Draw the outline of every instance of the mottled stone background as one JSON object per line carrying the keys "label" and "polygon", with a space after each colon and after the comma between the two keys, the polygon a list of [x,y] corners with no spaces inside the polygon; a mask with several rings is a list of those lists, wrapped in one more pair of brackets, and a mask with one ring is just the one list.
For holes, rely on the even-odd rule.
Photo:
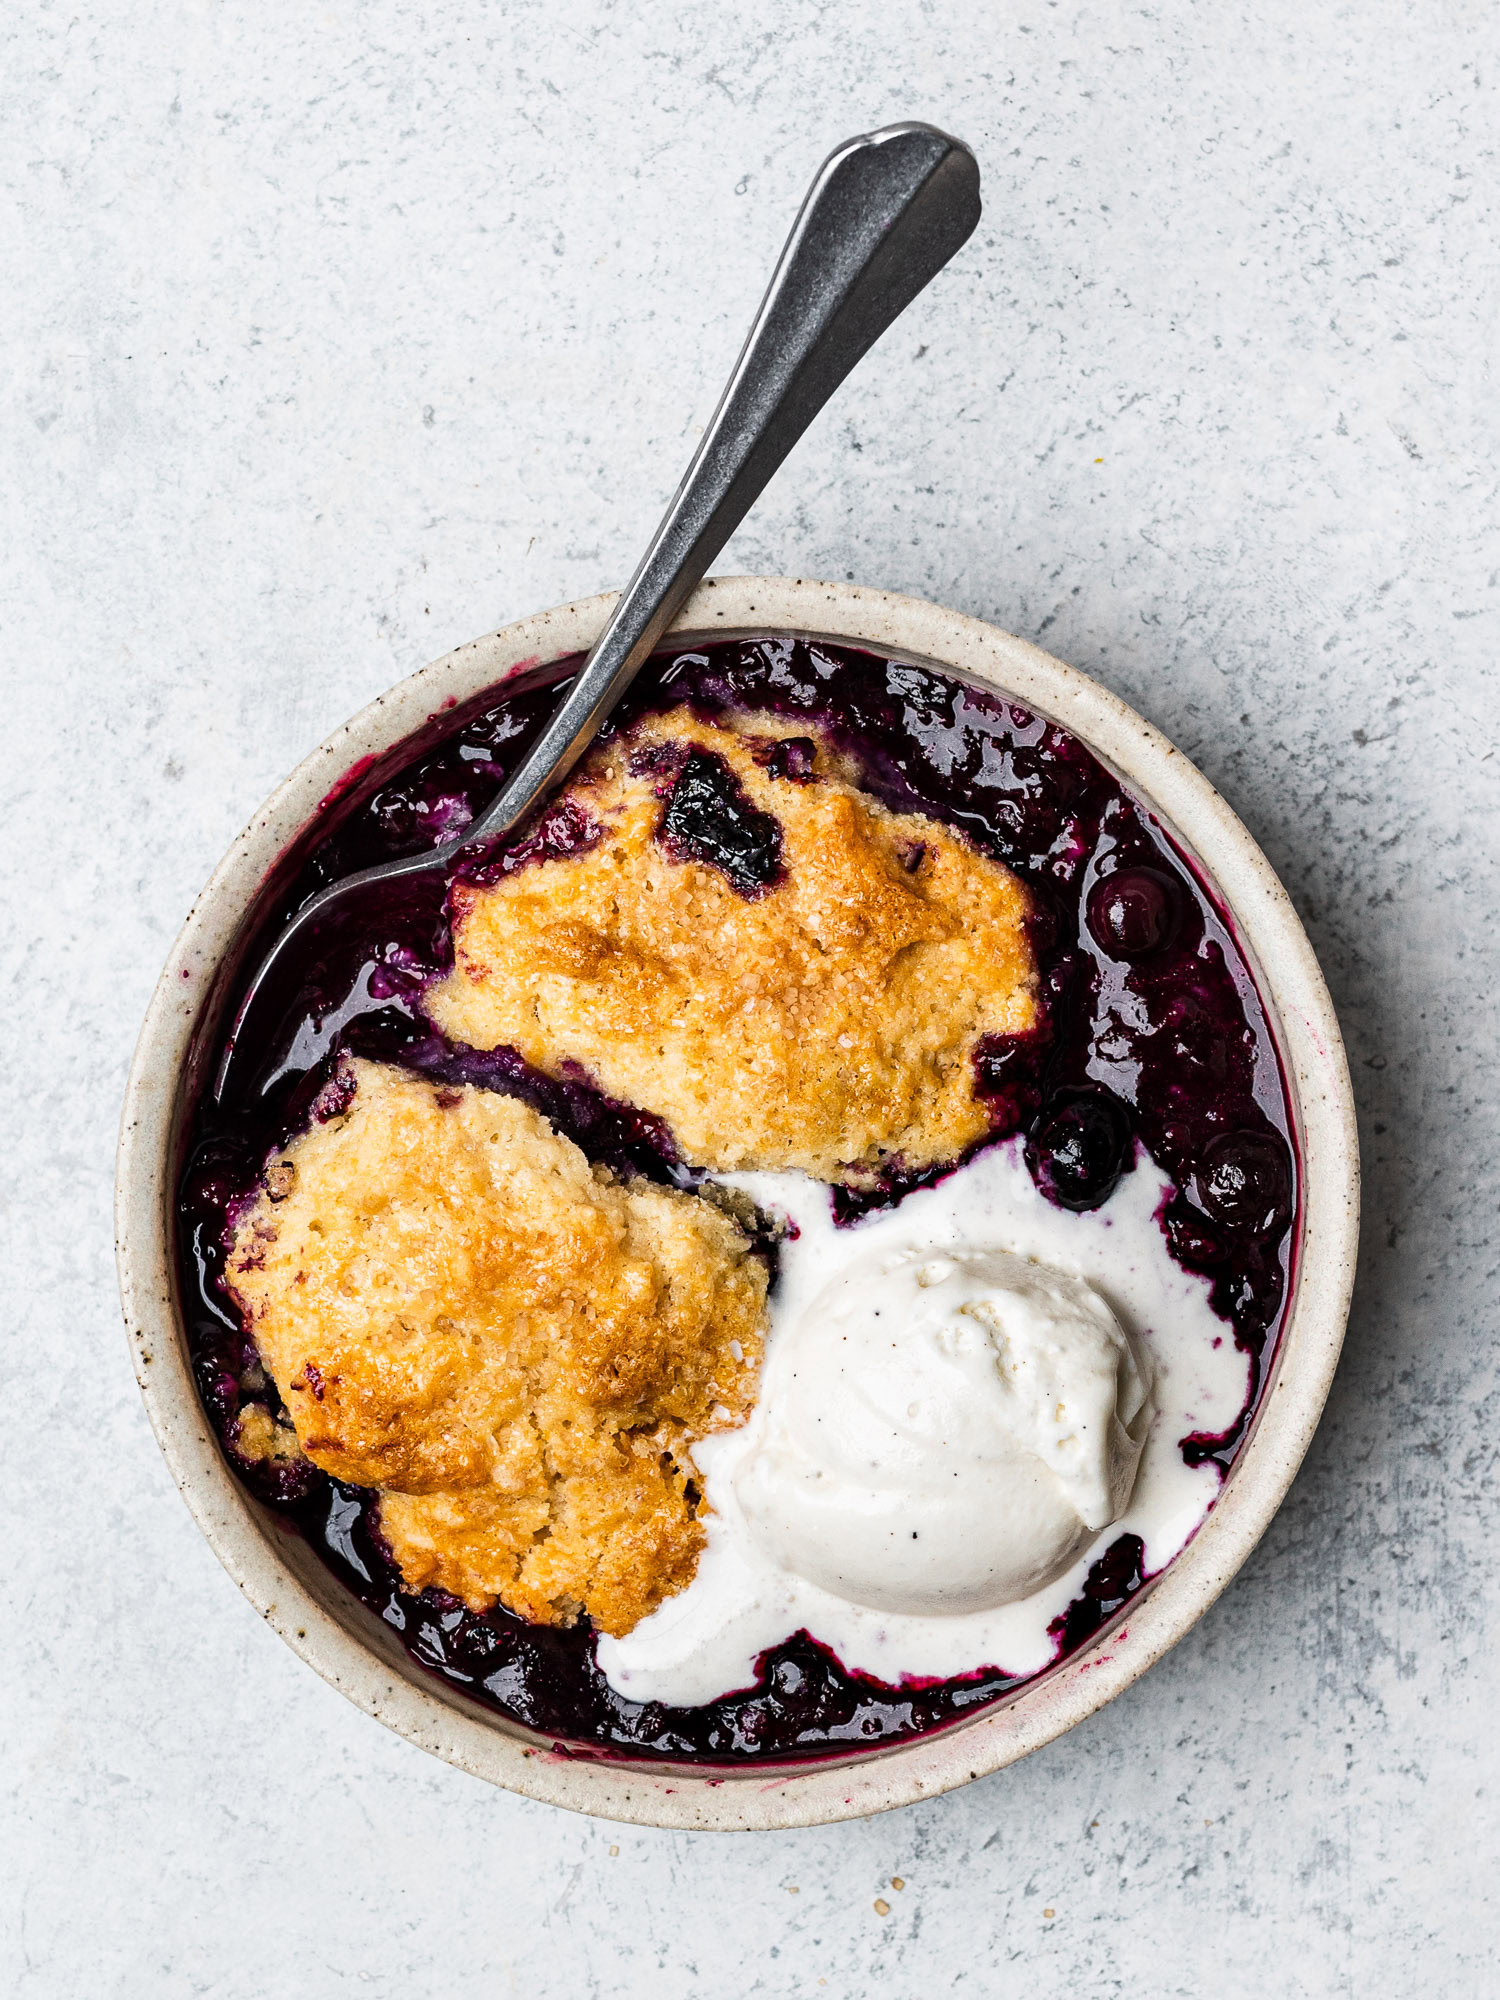
{"label": "mottled stone background", "polygon": [[[19,0],[0,17],[5,522],[3,576],[5,1342],[3,1772],[16,1791],[0,1873],[6,1994],[310,2000],[357,1994],[692,1996],[1475,1995],[1495,1979],[1497,978],[1496,415],[1495,15],[1487,0],[1132,4],[619,0]],[[1136,703],[1206,768],[1266,846],[1305,916],[1339,1001],[1359,1096],[1369,1198],[1357,1311],[1327,1419],[1288,1504],[1235,1587],[1169,1659],[1107,1711],[1022,1766],[916,1810],[785,1836],[677,1836],[591,1823],[492,1791],[398,1742],[320,1683],[267,1631],[220,1571],[163,1472],[128,1370],[111,1269],[109,1190],[117,1104],[138,1020],[171,937],[222,848],[268,789],[332,724],[430,656],[520,614],[622,581],[711,404],[804,183],[826,148],[851,131],[917,113],[964,134],[981,155],[987,212],[976,239],[817,424],[722,566],[852,578],[935,597],[1040,641]]]}

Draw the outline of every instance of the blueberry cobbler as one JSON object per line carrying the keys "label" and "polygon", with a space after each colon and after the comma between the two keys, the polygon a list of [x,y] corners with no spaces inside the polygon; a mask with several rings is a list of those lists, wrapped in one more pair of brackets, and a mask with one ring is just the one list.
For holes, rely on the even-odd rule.
{"label": "blueberry cobbler", "polygon": [[[180,1197],[181,1279],[197,1380],[232,1465],[433,1674],[569,1750],[741,1766],[866,1749],[969,1716],[1077,1649],[1178,1553],[1211,1508],[1250,1419],[1287,1297],[1297,1187],[1287,1094],[1264,1008],[1223,913],[1160,826],[1074,737],[1011,703],[925,668],[822,643],[775,636],[660,654],[565,787],[521,831],[438,876],[404,878],[337,907],[237,1064],[249,1087],[194,1112]],[[262,901],[259,940],[324,882],[460,835],[539,734],[571,661],[453,709],[330,802]]]}

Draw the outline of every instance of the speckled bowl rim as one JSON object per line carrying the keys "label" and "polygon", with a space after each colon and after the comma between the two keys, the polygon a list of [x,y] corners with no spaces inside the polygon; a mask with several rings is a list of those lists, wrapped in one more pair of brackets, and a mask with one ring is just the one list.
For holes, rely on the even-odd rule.
{"label": "speckled bowl rim", "polygon": [[242,1491],[205,1417],[191,1374],[173,1280],[172,1173],[184,1110],[184,1069],[194,1029],[247,910],[275,861],[352,767],[420,728],[433,714],[526,668],[587,649],[615,599],[606,594],[535,615],[453,651],[371,703],[304,760],[240,834],[192,909],[149,1005],[127,1087],[116,1167],[117,1256],[125,1317],[140,1390],[162,1451],[194,1517],[229,1574],[277,1632],[328,1682],[401,1735],[468,1772],[532,1798],[607,1818],[672,1828],[773,1829],[829,1822],[912,1803],[1001,1768],[1050,1741],[1117,1696],[1191,1628],[1246,1560],[1291,1485],[1323,1409],[1343,1338],[1356,1256],[1359,1168],[1352,1096],[1340,1030],[1314,954],[1287,895],[1259,848],[1206,779],[1159,732],[1083,674],[987,624],[921,600],[848,584],[754,577],[713,579],[699,588],[675,624],[673,634],[787,630],[907,653],[1000,689],[1072,730],[1131,784],[1202,867],[1230,910],[1277,1030],[1295,1101],[1303,1166],[1303,1201],[1293,1303],[1249,1440],[1206,1523],[1159,1579],[1080,1652],[974,1720],[848,1761],[730,1773],[631,1763],[562,1750],[479,1710],[414,1665],[389,1629],[345,1592],[302,1541]]}

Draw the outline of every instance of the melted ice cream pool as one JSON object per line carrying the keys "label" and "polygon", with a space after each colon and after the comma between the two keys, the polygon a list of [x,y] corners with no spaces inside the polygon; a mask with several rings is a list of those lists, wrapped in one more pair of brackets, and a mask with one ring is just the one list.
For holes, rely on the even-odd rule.
{"label": "melted ice cream pool", "polygon": [[1064,1212],[1038,1194],[1015,1140],[992,1147],[943,1181],[843,1229],[834,1225],[828,1188],[799,1174],[743,1173],[723,1179],[791,1226],[772,1299],[761,1395],[745,1425],[701,1442],[693,1452],[709,1506],[707,1544],[692,1583],[622,1638],[599,1636],[596,1659],[613,1688],[628,1699],[692,1707],[753,1686],[758,1655],[801,1630],[828,1646],[846,1669],[896,1685],[905,1677],[946,1679],[985,1668],[1020,1677],[1042,1671],[1058,1653],[1050,1627],[1080,1592],[1089,1567],[1121,1533],[1141,1536],[1147,1575],[1164,1568],[1204,1519],[1220,1488],[1219,1468],[1183,1462],[1181,1440],[1230,1428],[1250,1395],[1250,1362],[1209,1304],[1209,1283],[1174,1263],[1156,1217],[1171,1184],[1143,1150],[1109,1202],[1095,1212]]}

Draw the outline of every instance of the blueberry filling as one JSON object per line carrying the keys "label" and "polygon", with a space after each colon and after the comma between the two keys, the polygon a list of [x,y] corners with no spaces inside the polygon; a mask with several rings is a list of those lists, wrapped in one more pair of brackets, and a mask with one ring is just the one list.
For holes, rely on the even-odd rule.
{"label": "blueberry filling", "polygon": [[[1032,936],[1041,972],[1041,1020],[1034,1034],[992,1039],[975,1053],[975,1083],[997,1135],[1023,1134],[1027,1162],[1044,1194],[1069,1209],[1104,1202],[1143,1142],[1176,1184],[1160,1220],[1173,1257],[1211,1280],[1213,1305],[1261,1378],[1284,1308],[1298,1180],[1284,1080],[1256,986],[1221,911],[1159,827],[1074,737],[1024,710],[931,671],[834,646],[776,636],[679,652],[650,662],[613,726],[685,703],[704,720],[750,710],[818,730],[882,803],[944,821],[1020,874],[1033,896]],[[572,1752],[735,1764],[835,1755],[956,1722],[1019,1684],[999,1671],[890,1688],[854,1674],[803,1634],[763,1656],[754,1688],[695,1709],[631,1703],[613,1692],[593,1662],[590,1631],[535,1628],[499,1609],[480,1617],[440,1594],[406,1592],[380,1535],[374,1498],[293,1458],[239,1452],[241,1426],[290,1422],[221,1286],[226,1234],[273,1151],[298,1129],[341,1108],[340,1049],[406,1065],[446,1085],[473,1084],[522,1096],[601,1164],[683,1187],[696,1184],[659,1119],[604,1097],[585,1076],[543,1077],[511,1050],[465,1050],[436,1036],[420,1011],[421,988],[453,962],[441,891],[414,880],[354,906],[317,941],[285,992],[282,1019],[255,1051],[256,1091],[225,1111],[200,1101],[187,1134],[179,1200],[179,1280],[193,1365],[205,1407],[245,1485],[298,1529],[337,1576],[399,1635],[415,1660],[481,1704],[553,1738]],[[571,662],[434,717],[427,730],[342,786],[263,899],[261,938],[314,889],[373,861],[439,844],[476,818],[540,733]],[[669,746],[658,758],[664,846],[719,869],[742,894],[762,894],[780,870],[780,831],[711,754]],[[1083,1644],[1142,1587],[1140,1539],[1122,1534],[1092,1567],[1081,1593],[1053,1629],[1063,1654]],[[599,829],[564,801],[464,871],[487,880],[590,846]],[[930,1180],[892,1160],[875,1184],[835,1192],[841,1222]],[[817,752],[812,736],[767,737],[763,766],[773,777],[812,783]],[[1228,1467],[1250,1411],[1227,1435],[1184,1440],[1184,1457]],[[215,1046],[195,1054],[195,1074],[212,1074]]]}
{"label": "blueberry filling", "polygon": [[726,762],[720,756],[694,749],[684,759],[666,803],[657,838],[673,860],[697,860],[718,869],[741,895],[755,896],[776,882],[781,869],[781,829],[775,818],[755,808]]}
{"label": "blueberry filling", "polygon": [[1136,1534],[1121,1535],[1089,1569],[1081,1594],[1048,1629],[1066,1655],[1090,1639],[1135,1593],[1145,1580],[1142,1566],[1145,1552],[1143,1540]]}
{"label": "blueberry filling", "polygon": [[767,741],[755,748],[755,761],[773,777],[799,784],[809,783],[815,775],[816,745],[809,737],[784,737]]}

